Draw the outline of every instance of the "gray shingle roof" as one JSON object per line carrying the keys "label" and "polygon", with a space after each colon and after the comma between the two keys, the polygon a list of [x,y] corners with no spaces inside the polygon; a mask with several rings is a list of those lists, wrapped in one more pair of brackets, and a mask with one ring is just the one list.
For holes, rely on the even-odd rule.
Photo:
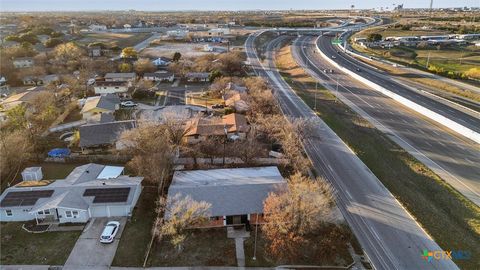
{"label": "gray shingle roof", "polygon": [[168,196],[170,204],[172,198],[178,194],[181,196],[189,196],[196,201],[204,201],[211,204],[210,212],[211,216],[221,216],[238,215],[256,213],[263,213],[263,202],[267,198],[269,193],[281,188],[285,188],[287,184],[276,167],[258,167],[256,168],[222,169],[208,170],[184,171],[175,172]]}
{"label": "gray shingle roof", "polygon": [[92,124],[84,125],[79,127],[80,136],[80,140],[79,147],[90,147],[114,144],[117,140],[119,135],[124,131],[135,127],[136,123],[134,120],[128,120],[124,121],[120,121],[105,123]]}
{"label": "gray shingle roof", "polygon": [[116,107],[116,105],[120,104],[121,100],[120,99],[117,95],[113,94],[107,94],[105,95],[100,97],[100,99],[97,105],[97,107],[113,111],[115,111]]}

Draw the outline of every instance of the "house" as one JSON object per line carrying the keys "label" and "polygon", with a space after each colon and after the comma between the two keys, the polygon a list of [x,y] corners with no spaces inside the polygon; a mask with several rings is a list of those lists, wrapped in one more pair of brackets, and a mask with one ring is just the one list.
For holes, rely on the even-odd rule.
{"label": "house", "polygon": [[135,80],[136,78],[136,74],[134,73],[107,73],[104,77],[106,82],[131,82]]}
{"label": "house", "polygon": [[90,218],[101,217],[109,217],[130,216],[137,202],[141,192],[141,182],[144,177],[132,177],[123,175],[124,168],[90,163],[75,168],[65,179],[53,180],[23,181],[16,185],[8,188],[0,195],[0,221],[4,222],[13,221],[22,221],[35,220],[40,224],[65,223],[86,223]]}
{"label": "house", "polygon": [[143,78],[146,80],[148,80],[158,82],[173,82],[175,78],[173,73],[168,71],[156,71],[158,72],[150,73],[145,73]]}
{"label": "house", "polygon": [[10,91],[9,85],[7,83],[7,79],[5,77],[1,76],[0,77],[0,94],[5,95],[9,93]]}
{"label": "house", "polygon": [[109,147],[115,145],[115,149],[122,149],[122,144],[118,140],[120,135],[123,131],[131,129],[136,127],[136,121],[132,120],[126,120],[124,121],[106,122],[93,124],[89,124],[83,125],[79,127],[80,140],[79,145],[82,149],[82,151],[98,149]]}
{"label": "house", "polygon": [[192,144],[200,142],[212,137],[218,137],[220,138],[225,137],[231,140],[244,139],[250,128],[244,115],[233,113],[220,117],[207,118],[199,116],[187,122],[186,131],[184,137],[187,143]]}
{"label": "house", "polygon": [[100,121],[104,114],[108,114],[113,115],[114,112],[119,109],[120,105],[120,100],[118,96],[114,94],[106,94],[106,95],[91,97],[87,98],[83,107],[81,113],[84,119],[88,121]]}
{"label": "house", "polygon": [[224,95],[224,99],[225,105],[231,108],[235,109],[235,112],[242,113],[244,113],[248,111],[250,107],[244,97],[246,96],[241,93],[242,92],[236,91],[229,91]]}
{"label": "house", "polygon": [[113,93],[118,95],[121,97],[126,97],[128,96],[127,92],[129,88],[129,86],[128,82],[116,81],[96,81],[94,85],[94,88],[95,94],[111,94]]}
{"label": "house", "polygon": [[172,59],[165,57],[160,57],[156,59],[151,62],[157,67],[161,67],[168,66],[172,61]]}
{"label": "house", "polygon": [[[173,176],[172,182],[169,188],[167,200],[167,209],[171,208],[176,199],[182,198],[188,196],[194,200],[200,202],[206,202],[210,204],[209,215],[210,221],[205,227],[218,227],[238,225],[260,224],[264,223],[263,216],[263,203],[270,193],[278,190],[287,188],[287,182],[281,175],[277,167],[273,166],[267,167],[221,169],[182,171],[176,171]],[[168,221],[168,210],[165,217]]]}
{"label": "house", "polygon": [[89,47],[88,49],[88,53],[90,57],[98,57],[102,56],[102,48],[99,46],[92,46],[94,47]]}
{"label": "house", "polygon": [[43,85],[49,85],[47,84],[58,82],[60,79],[58,75],[54,74],[49,74],[51,75],[37,76],[27,76],[22,79],[23,84],[26,85],[36,85],[34,86]]}
{"label": "house", "polygon": [[89,26],[89,29],[92,31],[105,31],[107,30],[107,26],[103,24],[93,24]]}
{"label": "house", "polygon": [[16,106],[21,105],[26,105],[30,104],[40,95],[46,92],[45,88],[43,87],[33,87],[28,89],[27,90],[27,91],[17,94],[12,95],[0,102],[0,104],[3,110],[8,110]]}
{"label": "house", "polygon": [[210,73],[206,72],[190,72],[185,75],[185,76],[188,82],[207,82],[209,81]]}
{"label": "house", "polygon": [[31,67],[34,65],[34,61],[33,58],[29,57],[23,57],[21,58],[17,58],[13,59],[13,64],[15,68],[26,68]]}

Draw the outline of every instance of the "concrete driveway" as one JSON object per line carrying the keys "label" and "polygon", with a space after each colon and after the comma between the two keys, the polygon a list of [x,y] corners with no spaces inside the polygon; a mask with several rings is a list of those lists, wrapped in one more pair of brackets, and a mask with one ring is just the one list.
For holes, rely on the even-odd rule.
{"label": "concrete driveway", "polygon": [[[63,269],[77,269],[95,267],[110,267],[116,252],[120,238],[126,223],[126,217],[112,217],[110,218],[97,218],[87,225],[75,245],[67,260]],[[120,221],[120,228],[113,243],[109,244],[103,244],[99,242],[99,239],[104,227],[108,221]]]}

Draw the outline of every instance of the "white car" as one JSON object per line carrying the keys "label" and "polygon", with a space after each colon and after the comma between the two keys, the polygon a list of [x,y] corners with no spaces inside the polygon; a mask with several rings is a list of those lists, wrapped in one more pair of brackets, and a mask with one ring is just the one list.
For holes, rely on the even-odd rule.
{"label": "white car", "polygon": [[107,223],[100,237],[100,242],[103,243],[111,243],[114,241],[114,237],[115,237],[119,229],[120,225],[120,223],[116,221],[111,221]]}
{"label": "white car", "polygon": [[131,101],[123,101],[125,102],[121,102],[121,106],[124,107],[136,107],[137,105],[135,102]]}

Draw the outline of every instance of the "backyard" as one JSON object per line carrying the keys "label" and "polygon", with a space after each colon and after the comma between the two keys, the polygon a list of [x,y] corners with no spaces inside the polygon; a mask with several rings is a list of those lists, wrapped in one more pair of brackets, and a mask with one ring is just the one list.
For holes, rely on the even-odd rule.
{"label": "backyard", "polygon": [[1,239],[0,243],[2,251],[0,257],[0,265],[21,265],[63,265],[68,257],[81,232],[82,231],[63,232],[29,233],[22,229],[23,223],[19,222],[0,223]]}

